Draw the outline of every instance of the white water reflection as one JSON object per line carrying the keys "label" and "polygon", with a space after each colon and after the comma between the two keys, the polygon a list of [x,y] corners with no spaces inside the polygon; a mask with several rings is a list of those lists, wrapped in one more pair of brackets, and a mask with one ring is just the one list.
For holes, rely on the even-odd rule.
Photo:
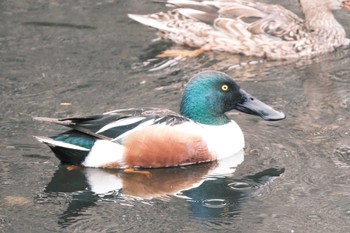
{"label": "white water reflection", "polygon": [[[98,195],[108,195],[112,193],[118,193],[126,198],[150,199],[154,198],[158,198],[169,195],[175,195],[185,197],[181,192],[199,187],[204,181],[232,176],[237,166],[243,162],[244,158],[244,153],[243,150],[226,159],[210,163],[196,165],[185,167],[158,169],[142,170],[150,172],[150,175],[125,173],[120,170],[111,170],[91,168],[81,168],[81,173],[85,175],[89,188],[92,192]],[[69,170],[67,174],[69,177]]]}

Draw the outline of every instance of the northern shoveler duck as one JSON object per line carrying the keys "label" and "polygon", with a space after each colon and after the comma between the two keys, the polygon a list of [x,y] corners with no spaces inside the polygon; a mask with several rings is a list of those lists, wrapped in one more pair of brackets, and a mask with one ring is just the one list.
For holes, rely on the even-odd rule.
{"label": "northern shoveler duck", "polygon": [[285,118],[285,114],[275,110],[252,96],[239,87],[233,79],[224,73],[213,71],[207,71],[195,75],[187,84],[184,91],[180,107],[180,114],[165,109],[153,108],[116,110],[100,115],[60,119],[46,118],[35,118],[38,120],[52,122],[71,128],[71,130],[52,137],[35,137],[41,142],[46,143],[63,163],[88,167],[132,169],[136,167],[151,168],[181,166],[218,160],[231,156],[243,149],[244,145],[244,138],[240,127],[232,120],[225,115],[226,112],[235,109],[246,113],[260,116],[265,120],[280,120]]}
{"label": "northern shoveler duck", "polygon": [[343,45],[349,45],[350,41],[346,36],[344,28],[338,23],[331,11],[342,8],[350,10],[350,0],[299,0],[305,19],[302,19],[292,12],[279,5],[266,4],[249,0],[218,0],[214,1],[192,0],[167,0],[163,2],[176,7],[172,10],[148,15],[139,15],[129,14],[130,18],[143,24],[157,29],[161,38],[170,40],[178,44],[198,48],[193,51],[167,50],[158,57],[179,56],[196,56],[207,50],[222,51],[250,56],[265,57],[273,59],[290,59],[330,52]]}

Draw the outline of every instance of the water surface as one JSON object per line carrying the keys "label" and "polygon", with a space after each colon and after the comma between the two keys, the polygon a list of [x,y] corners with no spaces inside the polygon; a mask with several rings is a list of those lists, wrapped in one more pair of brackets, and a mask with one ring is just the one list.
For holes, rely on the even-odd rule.
{"label": "water surface", "polygon": [[[313,59],[294,62],[278,62],[264,61],[221,53],[207,53],[198,58],[171,61],[153,59],[159,52],[172,46],[169,42],[152,42],[155,36],[154,32],[128,19],[126,13],[148,13],[163,9],[162,5],[143,0],[115,1],[111,0],[89,1],[27,1],[17,0],[0,2],[0,96],[1,100],[0,181],[0,232],[214,232],[329,232],[350,232],[350,49],[344,49]],[[152,178],[132,176],[113,171],[94,169],[81,169],[70,171],[60,164],[47,147],[38,143],[31,135],[45,135],[54,133],[63,128],[31,121],[33,116],[59,117],[94,114],[126,107],[161,107],[177,110],[184,85],[193,74],[208,69],[222,70],[232,75],[243,88],[261,100],[286,113],[287,119],[280,122],[265,122],[256,117],[234,112],[229,114],[244,130],[247,147],[242,155],[224,166],[223,173],[217,174],[221,164],[216,163],[180,168],[154,170]],[[339,11],[337,16],[350,35],[349,13]],[[296,3],[280,1],[293,9],[297,9]]]}

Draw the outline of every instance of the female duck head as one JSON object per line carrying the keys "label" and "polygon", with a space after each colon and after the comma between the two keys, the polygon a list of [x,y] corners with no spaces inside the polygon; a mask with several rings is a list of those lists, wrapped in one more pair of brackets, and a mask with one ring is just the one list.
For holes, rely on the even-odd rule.
{"label": "female duck head", "polygon": [[195,75],[188,83],[184,91],[180,107],[180,113],[185,116],[199,123],[210,125],[220,125],[228,123],[230,120],[225,114],[225,112],[235,109],[246,113],[260,116],[266,120],[280,120],[285,118],[284,113],[276,111],[269,106],[258,100],[250,95],[238,86],[238,84],[227,75],[223,73],[215,71],[207,71]]}

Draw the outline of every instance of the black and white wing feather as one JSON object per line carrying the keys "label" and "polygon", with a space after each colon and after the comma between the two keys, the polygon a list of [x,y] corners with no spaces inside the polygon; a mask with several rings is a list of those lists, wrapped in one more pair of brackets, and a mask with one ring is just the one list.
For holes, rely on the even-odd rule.
{"label": "black and white wing feather", "polygon": [[80,117],[63,118],[59,119],[38,117],[34,118],[36,120],[59,124],[70,128],[81,133],[100,139],[109,140],[115,140],[117,141],[136,129],[140,129],[152,125],[156,125],[158,124],[174,126],[191,120],[172,111],[166,109],[152,108],[144,108],[140,109],[132,108],[130,109],[124,109],[112,111],[99,115]]}

